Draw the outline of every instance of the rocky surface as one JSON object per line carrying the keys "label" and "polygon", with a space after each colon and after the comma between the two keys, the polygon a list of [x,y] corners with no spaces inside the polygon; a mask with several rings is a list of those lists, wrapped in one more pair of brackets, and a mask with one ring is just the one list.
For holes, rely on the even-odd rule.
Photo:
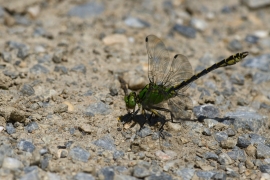
{"label": "rocky surface", "polygon": [[[0,4],[0,133],[0,179],[19,179],[26,180],[49,179],[106,179],[123,180],[144,179],[148,180],[161,179],[270,179],[270,136],[269,129],[270,107],[270,27],[269,0],[260,1],[246,0],[211,1],[207,0],[198,1],[192,0],[185,1],[169,0],[107,1],[103,0],[79,1],[58,1],[20,0],[6,1],[2,0]],[[193,102],[192,116],[190,120],[179,123],[168,122],[164,127],[163,139],[158,136],[158,126],[154,123],[146,123],[139,132],[142,115],[138,114],[133,121],[124,125],[119,121],[119,117],[127,115],[125,104],[123,100],[124,93],[117,76],[123,76],[130,89],[139,90],[147,84],[148,57],[145,46],[145,37],[152,33],[164,41],[172,57],[178,53],[185,55],[191,63],[195,74],[216,62],[237,52],[248,51],[250,55],[241,62],[233,66],[216,70],[197,80],[185,93],[190,96]]]}

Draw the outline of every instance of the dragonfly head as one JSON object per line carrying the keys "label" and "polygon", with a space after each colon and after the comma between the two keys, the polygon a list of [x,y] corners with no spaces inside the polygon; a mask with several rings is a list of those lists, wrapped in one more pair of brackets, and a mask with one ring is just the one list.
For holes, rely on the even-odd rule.
{"label": "dragonfly head", "polygon": [[134,109],[137,103],[136,100],[137,96],[135,92],[131,92],[129,95],[124,97],[124,100],[126,104],[126,107],[129,109]]}

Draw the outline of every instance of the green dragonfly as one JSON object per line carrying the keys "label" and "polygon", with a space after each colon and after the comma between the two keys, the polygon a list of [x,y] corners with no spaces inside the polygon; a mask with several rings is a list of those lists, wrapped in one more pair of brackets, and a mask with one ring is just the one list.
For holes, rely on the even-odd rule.
{"label": "green dragonfly", "polygon": [[[190,113],[186,110],[192,106],[192,100],[186,95],[184,93],[188,88],[192,82],[204,75],[218,68],[233,65],[240,61],[248,55],[248,52],[237,53],[225,59],[194,75],[192,72],[192,67],[187,58],[181,54],[176,54],[173,59],[170,60],[169,53],[164,44],[159,38],[154,35],[150,35],[145,38],[148,55],[148,76],[150,83],[145,86],[138,94],[135,92],[127,93],[127,89],[124,88],[125,94],[124,100],[127,108],[133,110],[129,119],[132,119],[142,108],[142,113],[145,119],[149,122],[153,115],[160,117],[162,120],[159,130],[160,134],[162,133],[164,124],[167,121],[165,117],[161,112],[166,112],[170,114],[170,120],[173,122],[179,122],[184,119],[190,119]],[[146,115],[146,111],[152,113],[148,119]],[[136,106],[138,106],[137,111]]]}

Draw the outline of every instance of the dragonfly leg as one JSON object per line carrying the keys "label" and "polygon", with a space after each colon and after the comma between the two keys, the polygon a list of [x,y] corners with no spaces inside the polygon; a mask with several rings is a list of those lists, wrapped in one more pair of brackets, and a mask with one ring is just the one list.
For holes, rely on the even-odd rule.
{"label": "dragonfly leg", "polygon": [[150,109],[148,110],[152,112],[152,114],[154,114],[159,117],[161,117],[162,121],[161,123],[161,127],[159,129],[160,136],[161,136],[163,140],[165,138],[162,132],[164,130],[163,127],[166,122],[165,116],[164,116],[154,109]]}
{"label": "dragonfly leg", "polygon": [[141,130],[144,126],[145,122],[149,120],[148,119],[146,115],[145,109],[142,109],[142,113],[145,119],[146,120],[142,123],[139,131],[141,131]]}

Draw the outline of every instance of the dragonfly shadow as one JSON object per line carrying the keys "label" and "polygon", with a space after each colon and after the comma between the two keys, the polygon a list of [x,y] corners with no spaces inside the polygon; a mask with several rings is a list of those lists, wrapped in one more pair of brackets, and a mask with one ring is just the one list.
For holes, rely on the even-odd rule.
{"label": "dragonfly shadow", "polygon": [[235,118],[225,117],[222,118],[218,117],[213,117],[215,118],[210,117],[212,118],[204,116],[200,116],[197,118],[199,122],[202,122],[206,119],[213,119],[219,122],[227,124],[226,121],[229,121],[231,124],[234,120],[235,122]]}
{"label": "dragonfly shadow", "polygon": [[145,124],[148,124],[150,126],[155,126],[159,121],[160,123],[164,122],[164,119],[160,118],[162,117],[154,116],[150,117],[150,114],[146,114],[147,119],[145,119],[144,115],[140,114],[133,117],[131,113],[127,113],[129,114],[125,114],[125,115],[120,117],[120,120],[123,124],[128,123],[132,121],[135,122],[134,125],[139,123],[141,130]]}

